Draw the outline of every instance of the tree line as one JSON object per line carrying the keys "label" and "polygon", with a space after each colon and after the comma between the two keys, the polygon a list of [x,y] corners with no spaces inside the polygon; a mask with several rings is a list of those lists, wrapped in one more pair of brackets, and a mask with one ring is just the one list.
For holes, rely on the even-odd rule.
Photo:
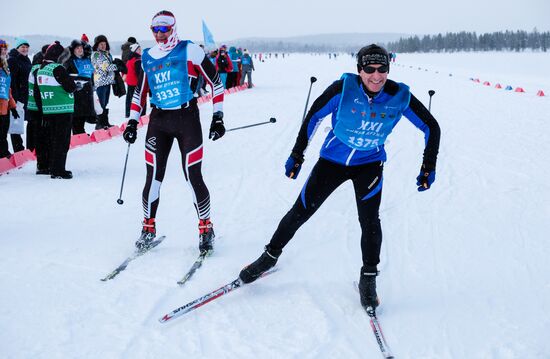
{"label": "tree line", "polygon": [[530,32],[521,30],[478,34],[464,31],[456,33],[451,33],[432,35],[427,35],[420,37],[416,35],[411,37],[401,39],[387,44],[388,51],[401,52],[444,52],[467,51],[523,51],[527,49],[536,50],[546,52],[550,46],[550,32],[539,32],[536,28]]}

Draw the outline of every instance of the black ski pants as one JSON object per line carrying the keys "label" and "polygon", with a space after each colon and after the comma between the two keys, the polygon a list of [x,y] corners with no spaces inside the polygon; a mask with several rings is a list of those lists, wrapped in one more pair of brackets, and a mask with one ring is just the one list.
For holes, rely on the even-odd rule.
{"label": "black ski pants", "polygon": [[381,199],[383,165],[381,161],[355,166],[345,166],[320,158],[316,164],[295,203],[288,213],[282,218],[269,244],[270,247],[276,250],[282,250],[291,239],[299,228],[311,217],[335,189],[349,179],[353,182],[359,222],[362,230],[361,245],[363,265],[374,269],[380,261],[379,257],[382,240],[382,234],[379,216],[379,210]]}
{"label": "black ski pants", "polygon": [[188,107],[175,110],[162,110],[154,107],[151,113],[145,143],[145,156],[147,175],[142,198],[145,218],[155,218],[159,203],[161,185],[164,178],[169,154],[174,140],[177,140],[182,159],[182,164],[184,176],[192,191],[195,208],[199,219],[206,219],[210,217],[210,198],[208,189],[203,181],[201,169],[203,154],[203,145],[202,132],[196,100],[192,100]]}
{"label": "black ski pants", "polygon": [[49,134],[49,168],[52,174],[59,174],[64,172],[66,164],[67,154],[69,150],[72,125],[72,113],[67,114],[52,114],[44,115],[43,118]]}

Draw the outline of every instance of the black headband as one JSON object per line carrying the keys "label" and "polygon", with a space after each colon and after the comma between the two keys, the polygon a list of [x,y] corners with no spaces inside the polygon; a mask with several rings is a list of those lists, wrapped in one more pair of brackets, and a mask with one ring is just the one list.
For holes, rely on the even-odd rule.
{"label": "black headband", "polygon": [[361,67],[362,67],[373,64],[389,65],[388,58],[385,54],[379,53],[369,53],[371,54],[366,54],[361,57],[360,62]]}

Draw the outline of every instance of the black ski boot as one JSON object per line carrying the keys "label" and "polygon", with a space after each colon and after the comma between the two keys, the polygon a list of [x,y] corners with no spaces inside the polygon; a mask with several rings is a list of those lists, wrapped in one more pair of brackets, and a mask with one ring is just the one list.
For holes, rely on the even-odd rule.
{"label": "black ski boot", "polygon": [[364,266],[361,270],[359,283],[358,286],[360,297],[361,305],[366,308],[370,307],[374,310],[379,304],[379,302],[376,290],[376,277],[379,273],[376,269],[376,267],[368,267]]}
{"label": "black ski boot", "polygon": [[281,254],[283,250],[276,250],[267,245],[264,252],[257,260],[246,267],[240,272],[239,276],[242,282],[246,283],[250,283],[254,281],[260,277],[263,273],[274,267],[277,262],[278,258]]}
{"label": "black ski boot", "polygon": [[[65,170],[61,171],[57,171],[51,172],[51,179],[72,179],[73,177],[72,172],[70,171]],[[45,172],[44,174],[46,174]],[[37,173],[38,175],[38,172]]]}
{"label": "black ski boot", "polygon": [[145,218],[143,222],[143,226],[140,238],[135,242],[135,245],[138,250],[141,251],[147,250],[153,241],[156,237],[155,218],[151,218],[149,219]]}
{"label": "black ski boot", "polygon": [[210,221],[210,219],[200,219],[198,229],[199,227],[199,250],[201,253],[207,251],[212,251],[214,242],[215,235],[213,229],[213,225]]}

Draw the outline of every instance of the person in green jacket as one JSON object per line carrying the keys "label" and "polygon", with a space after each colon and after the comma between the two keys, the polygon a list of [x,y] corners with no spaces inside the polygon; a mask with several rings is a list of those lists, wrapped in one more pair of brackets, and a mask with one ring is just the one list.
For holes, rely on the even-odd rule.
{"label": "person in green jacket", "polygon": [[41,102],[41,108],[44,120],[49,133],[49,167],[52,179],[68,179],[72,178],[72,172],[65,169],[67,154],[69,149],[72,123],[72,118],[74,110],[74,98],[73,93],[82,87],[77,85],[62,65],[57,62],[64,49],[58,41],[49,46],[46,52],[43,63],[37,73],[37,81]]}

